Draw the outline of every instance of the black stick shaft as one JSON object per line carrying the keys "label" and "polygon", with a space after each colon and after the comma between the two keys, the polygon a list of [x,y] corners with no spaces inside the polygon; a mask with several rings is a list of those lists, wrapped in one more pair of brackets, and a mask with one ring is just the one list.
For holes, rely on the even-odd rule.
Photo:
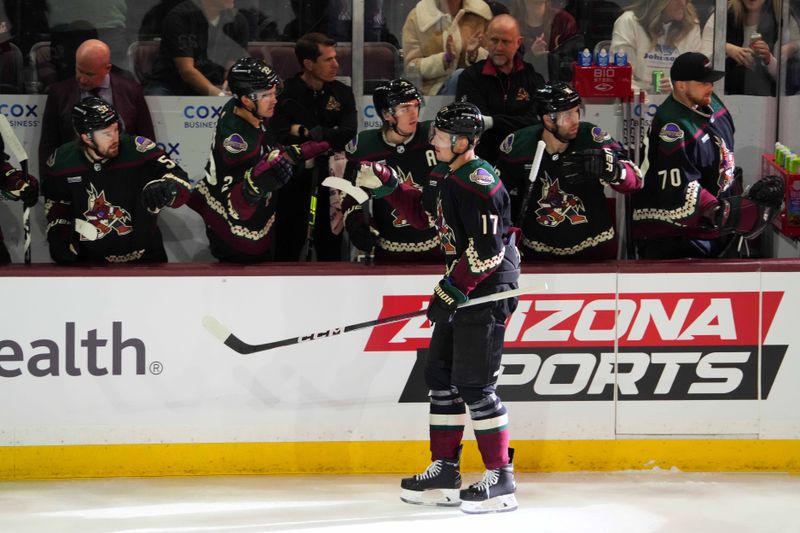
{"label": "black stick shaft", "polygon": [[[425,315],[428,310],[423,309],[414,311],[334,328],[297,337],[288,338],[272,342],[257,344],[250,344],[243,341],[234,334],[230,332],[213,317],[205,317],[203,321],[205,328],[229,347],[238,353],[245,355],[277,348],[330,337],[358,330],[405,320]],[[459,309],[505,299],[535,292],[540,292],[547,289],[546,283],[497,293],[472,299],[462,305]]]}
{"label": "black stick shaft", "polygon": [[[30,217],[31,207],[23,206],[23,215],[22,222],[23,228],[24,262],[26,264],[31,264],[31,228]],[[22,160],[20,164],[23,175],[23,179],[27,182],[29,182],[28,160]]]}

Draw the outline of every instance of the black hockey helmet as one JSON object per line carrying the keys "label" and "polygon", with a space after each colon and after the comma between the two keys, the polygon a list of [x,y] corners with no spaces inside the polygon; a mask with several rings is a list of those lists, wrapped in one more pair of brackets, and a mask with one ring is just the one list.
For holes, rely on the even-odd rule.
{"label": "black hockey helmet", "polygon": [[482,114],[479,108],[475,105],[464,100],[454,102],[441,108],[434,119],[433,127],[441,131],[451,134],[451,137],[466,136],[469,140],[471,144],[475,144],[484,130],[484,122]]}
{"label": "black hockey helmet", "polygon": [[262,60],[250,57],[242,57],[236,61],[229,71],[227,80],[229,89],[236,97],[247,96],[252,99],[255,93],[268,90],[276,86],[279,93],[282,88],[282,81],[276,72]]}
{"label": "black hockey helmet", "polygon": [[557,82],[550,84],[545,84],[544,87],[537,89],[535,96],[535,101],[538,115],[541,116],[571,109],[581,104],[581,98],[579,93],[568,84],[564,82]]}
{"label": "black hockey helmet", "polygon": [[72,114],[72,119],[73,127],[78,134],[90,134],[94,131],[106,128],[120,121],[118,114],[113,105],[98,97],[90,96],[83,99],[73,107]]}
{"label": "black hockey helmet", "polygon": [[423,105],[424,99],[420,91],[409,81],[403,78],[398,78],[376,87],[373,93],[373,102],[375,109],[379,116],[383,119],[383,113],[387,112],[394,115],[394,110],[397,105],[417,100]]}

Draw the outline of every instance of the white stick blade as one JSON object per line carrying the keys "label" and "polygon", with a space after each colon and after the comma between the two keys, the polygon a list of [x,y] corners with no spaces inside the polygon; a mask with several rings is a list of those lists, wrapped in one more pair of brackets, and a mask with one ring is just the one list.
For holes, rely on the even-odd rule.
{"label": "white stick blade", "polygon": [[99,234],[99,230],[95,226],[88,222],[82,219],[75,219],[75,231],[81,235],[84,240],[93,241],[97,240]]}
{"label": "white stick blade", "polygon": [[229,337],[231,333],[225,326],[212,316],[207,315],[202,318],[203,327],[216,338],[223,342]]}
{"label": "white stick blade", "polygon": [[365,191],[360,188],[355,186],[345,179],[333,176],[329,176],[323,180],[322,185],[344,192],[352,197],[360,204],[361,204],[369,200],[369,196]]}

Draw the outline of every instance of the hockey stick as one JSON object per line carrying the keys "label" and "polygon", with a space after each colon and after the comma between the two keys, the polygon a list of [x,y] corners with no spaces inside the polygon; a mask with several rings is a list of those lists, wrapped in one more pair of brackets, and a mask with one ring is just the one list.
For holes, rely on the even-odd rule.
{"label": "hockey stick", "polygon": [[[5,115],[0,114],[0,133],[5,143],[18,161],[20,165],[24,181],[28,182],[29,178],[28,165],[28,156],[23,146],[16,136],[6,118]],[[25,264],[31,264],[31,237],[30,214],[30,207],[24,206],[23,209],[22,219],[24,244],[24,260]]]}
{"label": "hockey stick", "polygon": [[[638,94],[639,116],[636,122],[635,138],[633,140],[633,159],[634,163],[638,168],[641,163],[641,150],[645,111],[645,105],[646,95],[645,91],[640,90]],[[625,221],[626,259],[636,259],[636,251],[632,236],[633,214],[632,202],[630,194],[624,195]],[[631,98],[632,103],[634,98]],[[633,109],[631,114],[633,115]]]}
{"label": "hockey stick", "polygon": [[352,184],[346,179],[333,176],[329,176],[323,180],[322,185],[344,192],[352,197],[360,204],[367,202],[370,196],[362,189]]}
{"label": "hockey stick", "polygon": [[316,212],[319,188],[318,161],[316,161],[312,170],[312,179],[308,217],[308,224],[306,240],[300,252],[299,261],[312,262],[315,258],[315,251],[314,236],[316,224]]}
{"label": "hockey stick", "polygon": [[516,221],[518,226],[521,228],[526,214],[532,193],[535,181],[537,177],[546,145],[546,144],[543,140],[539,140],[537,146],[526,186],[519,213]]}
{"label": "hockey stick", "polygon": [[636,123],[636,132],[634,148],[634,162],[637,166],[640,164],[641,156],[640,152],[641,148],[641,140],[645,110],[645,92],[641,89],[638,94],[639,112],[639,117]]}
{"label": "hockey stick", "polygon": [[88,222],[82,219],[74,219],[74,228],[77,233],[85,240],[90,241],[94,241],[98,239],[100,235],[99,230],[95,226]]}
{"label": "hockey stick", "polygon": [[[427,314],[427,309],[420,310],[348,325],[310,334],[262,344],[248,344],[236,336],[214,317],[207,315],[202,319],[203,327],[215,337],[231,349],[240,354],[249,354],[334,336],[358,330],[409,319]],[[532,293],[545,291],[549,288],[546,283],[510,290],[472,299],[461,305],[459,309],[464,308]]]}

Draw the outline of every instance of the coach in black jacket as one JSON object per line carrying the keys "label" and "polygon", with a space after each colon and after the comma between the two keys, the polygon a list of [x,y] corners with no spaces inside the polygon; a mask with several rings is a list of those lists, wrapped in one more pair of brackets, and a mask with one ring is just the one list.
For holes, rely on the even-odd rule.
{"label": "coach in black jacket", "polygon": [[[341,150],[357,134],[357,113],[354,96],[350,87],[335,79],[338,72],[335,41],[320,33],[309,33],[300,38],[295,44],[295,53],[302,70],[295,76],[286,80],[285,86],[278,98],[278,103],[270,125],[277,133],[279,142],[286,144],[299,144],[309,140],[329,142],[333,150]],[[275,261],[297,261],[307,240],[310,200],[312,193],[312,180],[317,179],[316,220],[313,233],[314,250],[319,261],[341,261],[342,232],[333,233],[330,221],[330,189],[319,184],[328,174],[328,157],[316,157],[312,168],[301,169],[277,194],[275,231],[276,235]]]}
{"label": "coach in black jacket", "polygon": [[506,136],[519,129],[539,122],[533,102],[536,89],[544,85],[544,78],[537,73],[532,65],[523,61],[517,51],[523,42],[517,21],[511,16],[503,14],[493,18],[488,27],[485,42],[490,56],[465,69],[459,77],[457,88],[457,99],[463,96],[478,107],[484,116],[486,129],[475,152],[482,158],[494,164],[497,158],[499,145]]}

